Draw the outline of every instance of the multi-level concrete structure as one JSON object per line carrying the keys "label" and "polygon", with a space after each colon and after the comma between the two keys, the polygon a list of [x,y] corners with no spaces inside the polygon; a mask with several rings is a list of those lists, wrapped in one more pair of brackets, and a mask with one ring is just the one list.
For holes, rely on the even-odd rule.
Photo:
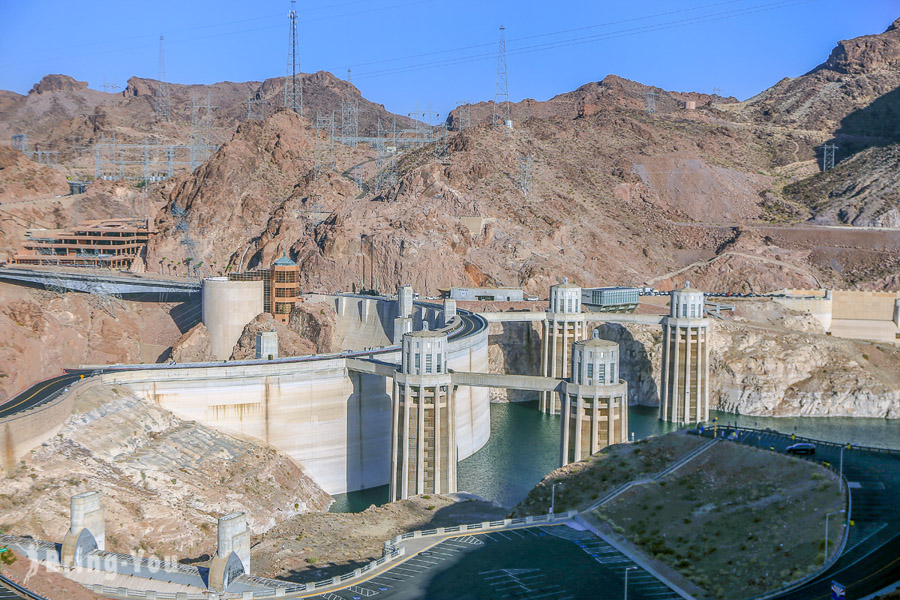
{"label": "multi-level concrete structure", "polygon": [[705,297],[702,291],[693,289],[688,282],[684,288],[671,292],[670,313],[663,321],[663,342],[660,420],[678,423],[690,423],[709,420],[709,320],[704,317]]}
{"label": "multi-level concrete structure", "polygon": [[456,411],[453,387],[447,367],[448,342],[446,332],[424,330],[405,334],[402,340],[401,364],[393,379],[390,496],[391,500],[400,500],[413,495],[451,493],[457,490],[457,475]]}
{"label": "multi-level concrete structure", "polygon": [[134,259],[147,244],[150,234],[147,220],[140,219],[105,219],[87,221],[69,230],[30,229],[26,231],[24,249],[19,251],[11,261],[13,265],[47,265],[125,269],[130,267]]}
{"label": "multi-level concrete structure", "polygon": [[290,315],[294,307],[300,300],[299,266],[285,254],[273,263],[270,269],[265,269],[229,274],[228,279],[234,281],[261,281],[263,285],[263,309],[282,323],[288,323]]}
{"label": "multi-level concrete structure", "polygon": [[571,378],[564,384],[560,440],[560,466],[579,461],[610,445],[627,441],[628,435],[628,406],[627,383],[619,379],[619,347],[617,343],[596,338],[577,342],[572,345],[572,359]]}
{"label": "multi-level concrete structure", "polygon": [[271,289],[270,309],[274,317],[282,323],[287,323],[294,307],[299,300],[300,295],[299,272],[299,266],[285,254],[274,262],[270,271]]}
{"label": "multi-level concrete structure", "polygon": [[[585,339],[587,335],[587,326],[581,305],[582,299],[582,290],[578,285],[568,283],[567,278],[564,283],[550,286],[550,303],[542,327],[541,376],[553,378],[568,378],[570,369],[569,351],[572,343]],[[558,400],[550,392],[542,392],[540,398],[540,411],[556,415],[560,408]]]}

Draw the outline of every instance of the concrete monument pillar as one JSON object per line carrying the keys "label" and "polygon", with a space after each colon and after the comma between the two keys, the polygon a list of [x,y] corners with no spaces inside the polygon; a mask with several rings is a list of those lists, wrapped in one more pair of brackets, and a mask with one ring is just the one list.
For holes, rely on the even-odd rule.
{"label": "concrete monument pillar", "polygon": [[93,550],[105,550],[105,513],[100,503],[100,492],[86,492],[72,497],[70,501],[70,528],[64,539],[60,557],[62,564],[69,566],[76,566],[82,564],[85,555]]}
{"label": "concrete monument pillar", "polygon": [[218,529],[217,550],[209,569],[209,587],[214,590],[221,591],[226,591],[228,587],[237,577],[250,572],[250,534],[245,513],[241,512],[237,512],[221,517],[218,521]]}

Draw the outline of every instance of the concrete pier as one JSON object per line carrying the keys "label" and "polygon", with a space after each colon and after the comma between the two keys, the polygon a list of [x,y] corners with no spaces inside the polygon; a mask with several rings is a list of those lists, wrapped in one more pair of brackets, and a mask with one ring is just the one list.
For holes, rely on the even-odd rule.
{"label": "concrete pier", "polygon": [[661,396],[659,419],[675,423],[692,423],[709,420],[709,335],[710,321],[704,317],[705,296],[702,291],[690,288],[689,282],[681,289],[672,292],[670,304],[670,315],[663,320],[663,342]]}
{"label": "concrete pier", "polygon": [[457,454],[455,393],[447,367],[448,343],[446,333],[424,330],[403,335],[401,364],[394,378],[392,403],[391,432],[390,497],[392,501],[404,499],[414,495],[451,493],[457,491]]}
{"label": "concrete pier", "polygon": [[[542,325],[541,376],[552,378],[568,378],[570,370],[569,352],[571,344],[587,337],[587,324],[584,315],[581,311],[581,287],[571,284],[567,281],[550,287],[550,304]],[[554,393],[542,392],[540,396],[540,411],[551,414],[559,414],[560,402]]]}
{"label": "concrete pier", "polygon": [[628,408],[627,383],[619,379],[619,348],[617,343],[598,339],[575,342],[572,346],[572,377],[563,385],[562,416],[560,427],[560,466],[579,461],[610,445],[625,442],[628,438]]}

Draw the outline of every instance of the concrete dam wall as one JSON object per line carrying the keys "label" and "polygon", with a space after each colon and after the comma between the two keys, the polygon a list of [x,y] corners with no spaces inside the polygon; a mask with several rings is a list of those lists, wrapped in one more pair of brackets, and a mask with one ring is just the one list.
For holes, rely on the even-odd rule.
{"label": "concrete dam wall", "polygon": [[[389,484],[392,378],[348,370],[345,357],[325,357],[297,362],[266,363],[110,372],[100,376],[101,382],[126,386],[138,395],[184,418],[258,439],[293,457],[326,492],[336,494]],[[456,396],[456,429],[459,460],[468,457],[483,446],[490,436],[489,390],[459,386]],[[347,298],[338,320],[342,322],[342,335],[366,348],[378,337],[373,323],[392,323],[387,300]],[[488,372],[488,333],[486,329],[449,342],[448,367],[454,370]],[[440,310],[415,306],[416,321],[434,326]],[[399,363],[400,350],[373,355],[380,361]]]}

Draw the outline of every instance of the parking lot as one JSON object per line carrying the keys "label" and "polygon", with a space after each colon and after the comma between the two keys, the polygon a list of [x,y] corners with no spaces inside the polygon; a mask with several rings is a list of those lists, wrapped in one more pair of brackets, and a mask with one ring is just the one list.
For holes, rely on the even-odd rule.
{"label": "parking lot", "polygon": [[636,565],[613,547],[586,531],[579,531],[563,525],[512,529],[446,539],[377,576],[344,589],[313,596],[330,600],[358,600],[375,597],[394,600],[419,599],[437,600],[484,599],[529,599],[556,600],[596,598],[598,590],[611,597],[624,596],[625,570],[628,569],[628,597],[632,600],[676,600],[679,596],[651,574]]}

